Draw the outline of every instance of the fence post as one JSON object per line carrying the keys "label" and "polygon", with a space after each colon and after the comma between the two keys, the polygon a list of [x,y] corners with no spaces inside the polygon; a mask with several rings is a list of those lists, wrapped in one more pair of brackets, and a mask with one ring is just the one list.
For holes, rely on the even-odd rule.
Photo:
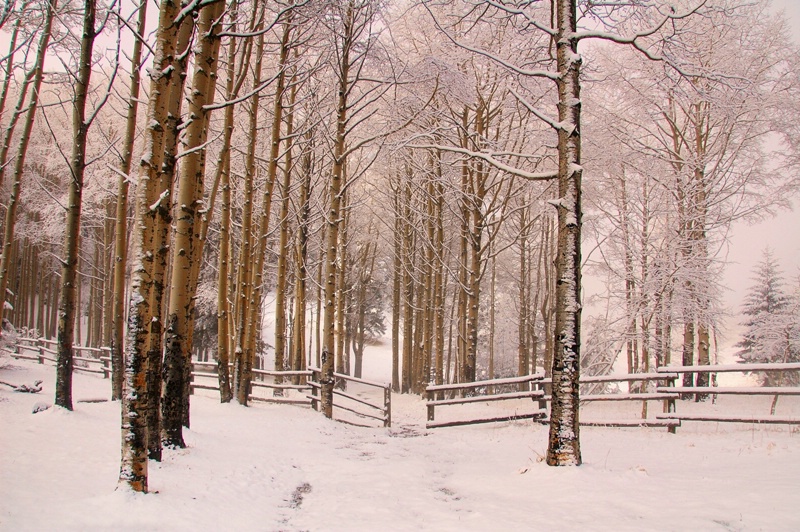
{"label": "fence post", "polygon": [[542,384],[538,378],[536,381],[532,380],[530,382],[531,388],[536,391],[541,391],[543,395],[537,398],[538,404],[539,409],[545,412],[545,416],[547,416],[547,402],[544,396],[545,392],[544,386]]}
{"label": "fence post", "polygon": [[38,361],[40,364],[44,364],[44,343],[40,337],[38,340],[37,338],[37,344],[39,344],[39,357]]}
{"label": "fence post", "polygon": [[317,399],[320,382],[320,372],[315,369],[311,369],[312,376],[312,382],[319,386],[311,386],[311,392],[312,396],[311,400],[312,404],[312,409],[319,412],[319,400]]}
{"label": "fence post", "polygon": [[389,385],[384,388],[384,427],[391,427],[391,389]]}
{"label": "fence post", "polygon": [[189,395],[193,395],[194,393],[194,377],[195,379],[194,372],[194,364],[190,358],[189,363]]}
{"label": "fence post", "polygon": [[434,400],[435,392],[426,390],[427,400],[428,400],[427,409],[427,421],[434,421],[434,405],[430,403]]}
{"label": "fence post", "polygon": [[[674,396],[665,399],[664,404],[664,413],[672,413],[676,412],[676,405],[675,401]],[[671,377],[666,380],[668,387],[674,387],[675,383],[676,377]],[[668,427],[668,432],[672,434],[676,434],[676,426],[672,425]]]}
{"label": "fence post", "polygon": [[111,369],[110,366],[111,349],[108,347],[101,347],[101,358],[103,373],[103,377],[106,379],[110,378]]}

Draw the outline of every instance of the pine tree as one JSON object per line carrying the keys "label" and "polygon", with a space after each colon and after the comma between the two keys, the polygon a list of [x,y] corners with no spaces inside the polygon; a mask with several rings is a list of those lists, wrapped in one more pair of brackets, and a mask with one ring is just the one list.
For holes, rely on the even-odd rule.
{"label": "pine tree", "polygon": [[[742,340],[735,345],[741,349],[735,354],[745,363],[773,363],[794,362],[800,360],[800,345],[798,345],[798,309],[800,305],[794,304],[783,288],[784,280],[777,263],[770,250],[766,249],[763,254],[763,258],[754,269],[754,283],[749,290],[742,307],[745,331]],[[786,383],[786,378],[798,379],[793,376],[771,376],[762,373],[758,378],[764,386],[771,386]]]}

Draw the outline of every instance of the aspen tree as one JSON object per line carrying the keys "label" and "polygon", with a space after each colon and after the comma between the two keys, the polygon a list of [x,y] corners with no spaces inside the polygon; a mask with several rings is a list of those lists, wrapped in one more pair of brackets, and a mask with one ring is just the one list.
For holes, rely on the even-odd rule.
{"label": "aspen tree", "polygon": [[[228,299],[230,266],[231,212],[231,186],[230,182],[231,162],[230,152],[234,125],[235,104],[230,104],[225,107],[223,131],[223,142],[217,163],[217,178],[221,191],[220,236],[219,243],[217,309],[217,369],[221,403],[229,403],[232,398],[231,382],[229,369],[230,355],[230,329],[229,324],[230,304]],[[236,97],[238,91],[235,87],[240,87],[245,77],[240,75],[236,84],[236,39],[229,36],[226,75],[225,100],[230,101]],[[230,7],[231,32],[235,33],[239,5],[238,0],[233,0]],[[245,64],[249,59],[248,54],[243,51],[241,64]]]}
{"label": "aspen tree", "polygon": [[[351,210],[349,203],[349,193],[344,189],[341,194],[341,217],[339,225],[339,237],[337,243],[336,286],[335,309],[336,323],[335,327],[336,341],[336,372],[342,374],[349,374],[349,354],[346,350],[346,336],[350,333],[346,329],[348,325],[346,317],[346,302],[349,290],[346,273],[348,268],[349,256],[348,241]],[[346,384],[343,379],[337,382],[337,389],[346,389]],[[347,182],[347,168],[345,163],[342,173],[342,181]]]}
{"label": "aspen tree", "polygon": [[342,213],[343,171],[348,150],[347,141],[349,118],[348,112],[353,104],[348,98],[358,81],[370,45],[360,47],[358,40],[366,37],[369,32],[378,7],[372,0],[349,0],[334,13],[337,25],[335,32],[335,73],[338,80],[337,84],[336,125],[333,143],[333,163],[328,184],[329,205],[326,215],[326,234],[324,280],[321,368],[321,409],[326,417],[331,418],[333,413],[333,402],[335,342],[335,303],[338,290],[336,276],[338,242]]}
{"label": "aspen tree", "polygon": [[401,293],[403,264],[402,241],[401,237],[402,229],[401,200],[402,182],[401,175],[398,171],[396,181],[392,179],[392,197],[394,218],[393,233],[393,273],[392,296],[392,323],[391,327],[392,343],[392,392],[401,392],[400,375],[400,348],[399,343],[401,311]]}
{"label": "aspen tree", "polygon": [[204,187],[204,163],[208,130],[207,104],[213,103],[218,61],[220,21],[224,6],[222,1],[200,8],[197,24],[198,38],[195,51],[195,66],[188,106],[188,118],[183,137],[184,149],[177,188],[175,219],[167,325],[165,341],[162,399],[162,444],[171,447],[185,447],[182,429],[188,414],[187,394],[191,360],[191,334],[197,281],[193,274],[193,259],[198,260],[202,245],[200,239],[202,198]]}
{"label": "aspen tree", "polygon": [[170,368],[166,355],[165,325],[169,318],[165,319],[164,312],[169,308],[174,280],[170,279],[170,290],[166,291],[167,276],[172,276],[168,269],[172,267],[170,251],[170,238],[173,211],[170,199],[178,186],[175,177],[179,136],[185,125],[182,121],[183,98],[192,38],[195,27],[194,18],[184,15],[178,23],[175,53],[172,63],[172,71],[168,87],[169,94],[166,125],[163,136],[163,154],[155,194],[159,198],[151,207],[154,218],[153,228],[150,301],[151,317],[149,324],[148,347],[149,368],[148,373],[148,432],[151,436],[148,443],[150,460],[161,461],[162,443],[165,439],[162,423],[164,416],[162,401],[165,380]]}
{"label": "aspen tree", "polygon": [[[288,282],[287,277],[287,261],[290,255],[289,238],[289,211],[291,179],[293,170],[293,159],[292,155],[294,130],[294,110],[296,102],[297,83],[296,76],[292,75],[290,81],[289,97],[287,102],[286,139],[285,161],[281,186],[281,200],[279,216],[279,241],[276,284],[275,337],[275,370],[283,371],[287,361],[287,322],[286,295]],[[275,389],[274,396],[283,396],[281,389]],[[282,377],[278,377],[275,381],[278,385],[283,383]],[[288,356],[288,361],[290,366],[293,358]],[[291,24],[291,19],[286,23]]]}
{"label": "aspen tree", "polygon": [[142,0],[139,4],[136,31],[131,57],[131,70],[125,132],[119,165],[115,226],[113,288],[113,333],[111,343],[111,368],[112,400],[120,400],[122,395],[124,323],[125,273],[127,265],[128,244],[127,239],[127,219],[129,184],[128,176],[131,170],[131,166],[136,129],[141,81],[140,70],[142,42],[145,33],[147,0]]}
{"label": "aspen tree", "polygon": [[147,120],[136,195],[136,209],[132,234],[132,258],[128,310],[126,351],[121,414],[122,446],[119,487],[139,492],[148,492],[148,470],[147,465],[148,437],[147,416],[149,408],[147,382],[149,366],[148,354],[151,311],[150,302],[152,251],[154,227],[154,214],[151,207],[158,199],[155,195],[163,155],[164,133],[166,127],[172,59],[177,41],[177,26],[174,21],[178,13],[178,6],[173,0],[163,0],[160,5],[155,51],[151,70]]}
{"label": "aspen tree", "polygon": [[[245,177],[243,187],[243,199],[241,229],[241,238],[236,278],[236,294],[234,323],[236,328],[233,388],[233,393],[239,403],[243,405],[248,404],[254,354],[249,349],[250,343],[247,335],[251,318],[250,301],[252,292],[251,273],[253,214],[254,181],[256,172],[255,153],[257,141],[258,120],[260,95],[258,89],[261,83],[261,75],[264,47],[263,23],[260,19],[255,28],[258,34],[255,47],[255,60],[253,68],[253,85],[254,93],[250,98],[248,141],[245,163]],[[263,17],[263,4],[261,4],[261,12]]]}
{"label": "aspen tree", "polygon": [[[285,90],[292,31],[292,10],[285,15],[287,19],[282,24],[282,34],[273,108],[273,115],[270,140],[270,155],[268,163],[266,180],[262,201],[260,220],[258,226],[253,259],[250,271],[250,298],[246,304],[247,314],[245,340],[247,344],[245,351],[250,357],[250,368],[252,368],[252,362],[260,335],[257,331],[261,320],[261,299],[263,291],[263,273],[267,250],[267,241],[271,212],[273,191],[277,175],[281,138],[281,126],[283,118]],[[246,376],[246,385],[240,384],[239,399],[240,404],[248,404],[251,373],[248,369]],[[243,395],[244,388],[248,390],[247,394]]]}
{"label": "aspen tree", "polygon": [[[312,141],[314,132],[310,129],[306,132],[301,164],[302,176],[299,189],[296,253],[296,263],[295,280],[293,345],[292,370],[303,370],[307,368],[305,347],[306,333],[306,316],[308,267],[307,269],[309,232],[310,202],[313,148]],[[299,377],[293,384],[300,384]]]}

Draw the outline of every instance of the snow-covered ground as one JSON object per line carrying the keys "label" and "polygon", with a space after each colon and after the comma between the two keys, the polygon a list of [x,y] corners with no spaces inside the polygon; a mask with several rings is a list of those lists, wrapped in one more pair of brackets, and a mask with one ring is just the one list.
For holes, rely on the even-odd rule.
{"label": "snow-covered ground", "polygon": [[[55,408],[32,414],[36,402],[53,402],[54,367],[5,358],[0,360],[0,381],[21,384],[43,379],[43,391],[38,394],[15,393],[0,385],[0,530],[112,530],[116,531],[249,530],[410,530],[682,530],[800,530],[800,434],[784,426],[752,427],[734,424],[684,424],[674,436],[663,429],[583,428],[582,433],[583,467],[554,469],[540,461],[546,449],[547,429],[530,421],[426,430],[424,405],[418,397],[394,395],[392,428],[365,429],[334,422],[305,407],[259,404],[246,408],[234,404],[220,405],[211,391],[192,398],[192,428],[185,433],[189,448],[166,452],[162,464],[150,463],[150,494],[138,495],[116,490],[120,453],[119,404],[77,402],[73,412]],[[75,374],[75,400],[109,397],[109,381],[93,375]],[[373,361],[365,361],[368,374]]]}

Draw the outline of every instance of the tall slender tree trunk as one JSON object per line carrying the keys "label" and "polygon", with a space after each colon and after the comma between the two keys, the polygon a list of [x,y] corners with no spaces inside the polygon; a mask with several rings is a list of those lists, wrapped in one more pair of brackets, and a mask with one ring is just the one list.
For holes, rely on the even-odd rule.
{"label": "tall slender tree trunk", "polygon": [[[296,249],[295,293],[294,312],[293,347],[293,357],[292,370],[304,370],[307,366],[305,345],[306,339],[306,309],[307,305],[308,251],[310,207],[310,202],[312,163],[312,144],[313,133],[310,129],[306,135],[306,142],[302,158],[302,178],[300,186],[298,206],[299,210]],[[297,378],[294,383],[299,385],[302,379]]]}
{"label": "tall slender tree trunk", "polygon": [[[252,373],[253,355],[248,349],[249,342],[247,336],[248,322],[250,318],[249,306],[252,289],[251,277],[252,243],[252,220],[255,171],[255,153],[258,136],[259,95],[257,91],[251,98],[249,116],[248,143],[245,164],[245,178],[243,192],[244,203],[242,207],[241,238],[237,273],[235,311],[236,336],[234,366],[234,388],[233,393],[240,404],[246,405],[249,399],[250,385]],[[253,73],[253,88],[259,87],[261,75],[264,43],[263,32],[257,37],[255,61]],[[260,32],[263,27],[259,22],[255,30]]]}
{"label": "tall slender tree trunk", "polygon": [[581,307],[580,293],[581,283],[581,196],[580,79],[581,57],[577,54],[576,23],[576,0],[558,0],[556,12],[557,32],[555,40],[559,78],[557,82],[559,97],[559,119],[561,126],[558,132],[559,171],[558,242],[556,264],[557,289],[556,294],[555,343],[553,352],[551,418],[547,455],[547,464],[555,466],[581,464],[579,413],[580,329]]}
{"label": "tall slender tree trunk", "polygon": [[401,392],[400,377],[400,326],[402,273],[403,264],[402,259],[402,219],[403,215],[401,211],[402,179],[400,178],[393,193],[394,211],[393,242],[393,273],[392,296],[392,369],[392,392]]}
{"label": "tall slender tree trunk", "polygon": [[92,69],[92,53],[95,36],[95,0],[85,0],[84,7],[80,55],[77,72],[75,77],[72,120],[73,142],[70,164],[70,175],[65,226],[65,238],[62,262],[58,331],[56,385],[55,403],[72,411],[72,384],[74,327],[76,314],[80,317],[80,307],[76,308],[76,301],[80,285],[78,274],[82,197],[86,160],[86,149],[90,123],[86,121],[86,105]]}
{"label": "tall slender tree trunk", "polygon": [[163,392],[162,388],[164,345],[164,312],[168,302],[165,302],[165,287],[168,271],[170,230],[172,223],[172,211],[171,200],[174,186],[179,136],[183,126],[181,119],[184,87],[187,74],[187,66],[194,24],[193,18],[185,17],[180,24],[178,30],[173,68],[169,86],[169,98],[167,122],[163,138],[162,164],[158,176],[155,195],[159,198],[151,207],[154,218],[153,230],[150,302],[151,315],[148,339],[148,358],[149,362],[148,377],[148,432],[151,436],[148,443],[150,460],[160,461],[162,452],[161,430],[162,426],[161,397]]}
{"label": "tall slender tree trunk", "polygon": [[141,52],[146,24],[146,14],[147,0],[142,0],[138,6],[137,35],[134,41],[131,59],[131,73],[125,138],[123,144],[118,177],[115,225],[115,256],[113,278],[113,333],[111,343],[111,368],[112,400],[120,400],[122,393],[124,328],[125,274],[127,263],[128,246],[127,237],[127,218],[129,185],[128,174],[130,174],[134,142],[136,134],[136,123],[141,82],[140,75]]}
{"label": "tall slender tree trunk", "polygon": [[[287,262],[291,253],[289,241],[289,211],[291,178],[293,170],[293,161],[292,154],[294,129],[293,124],[294,113],[293,111],[296,99],[296,91],[295,78],[292,76],[288,107],[286,134],[286,159],[281,187],[281,205],[279,215],[279,225],[280,229],[276,287],[275,342],[275,370],[283,370],[287,360],[287,328],[286,295],[288,282],[287,275]],[[283,396],[282,389],[274,389],[274,396]],[[276,377],[275,381],[278,385],[283,383],[282,377]],[[290,355],[289,362],[293,361]]]}
{"label": "tall slender tree trunk", "polygon": [[336,272],[342,197],[343,183],[343,173],[345,162],[347,116],[348,106],[348,95],[350,91],[350,56],[351,48],[354,44],[354,2],[348,2],[343,21],[343,36],[337,68],[338,84],[338,97],[336,109],[336,128],[334,142],[333,163],[328,188],[329,207],[326,217],[327,224],[323,299],[324,305],[322,334],[321,373],[320,379],[321,391],[321,410],[326,417],[333,418],[333,400],[335,352],[335,301],[337,293]]}
{"label": "tall slender tree trunk", "polygon": [[446,289],[443,271],[445,262],[444,255],[445,251],[444,240],[444,222],[443,218],[444,204],[444,186],[442,177],[441,158],[441,153],[437,151],[436,158],[436,183],[434,188],[435,196],[434,204],[435,210],[435,238],[434,242],[435,252],[435,265],[433,289],[434,293],[434,324],[433,328],[435,336],[435,369],[434,384],[439,385],[444,384],[444,320]]}
{"label": "tall slender tree trunk", "polygon": [[413,261],[412,257],[414,253],[413,234],[411,219],[412,210],[411,205],[411,194],[410,171],[407,172],[409,178],[403,185],[403,197],[402,202],[403,214],[402,251],[403,321],[402,383],[401,388],[401,393],[411,393],[413,384],[413,354],[414,332],[413,324],[414,310],[414,294]]}
{"label": "tall slender tree trunk", "polygon": [[136,196],[136,210],[131,249],[133,258],[129,293],[127,336],[121,414],[122,450],[119,486],[138,492],[148,492],[148,470],[147,466],[148,438],[147,416],[149,411],[147,381],[149,366],[148,354],[151,314],[150,301],[154,216],[151,206],[156,202],[156,191],[163,154],[164,132],[166,127],[172,59],[177,41],[177,27],[173,23],[179,8],[172,0],[163,0],[160,5],[156,46],[151,70],[147,122]]}
{"label": "tall slender tree trunk", "polygon": [[199,236],[202,225],[202,214],[206,149],[205,145],[208,133],[208,118],[205,106],[213,102],[215,90],[218,59],[220,18],[224,6],[221,1],[201,8],[197,24],[198,41],[195,52],[195,65],[188,107],[189,118],[183,134],[185,147],[177,189],[177,200],[174,241],[173,246],[167,326],[165,341],[162,399],[162,443],[170,447],[185,447],[182,430],[188,416],[187,392],[192,350],[191,339],[197,279],[193,276],[194,262],[200,255],[202,243]]}

